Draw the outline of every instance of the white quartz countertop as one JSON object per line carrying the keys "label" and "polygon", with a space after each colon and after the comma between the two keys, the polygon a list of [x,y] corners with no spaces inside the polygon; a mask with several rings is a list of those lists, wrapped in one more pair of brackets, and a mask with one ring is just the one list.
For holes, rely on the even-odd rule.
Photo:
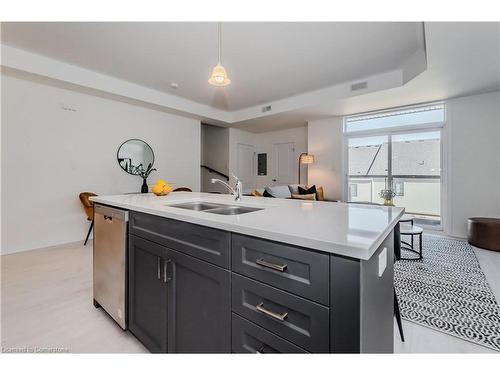
{"label": "white quartz countertop", "polygon": [[[134,194],[92,197],[91,200],[98,203],[215,228],[290,244],[354,258],[366,260],[370,258],[396,224],[404,212],[403,208],[316,201],[308,201],[244,196],[240,202],[235,202],[232,195],[202,193],[174,192],[161,198],[152,194]],[[265,209],[239,215],[223,215],[172,207],[170,205],[194,201],[218,203],[261,208]]]}

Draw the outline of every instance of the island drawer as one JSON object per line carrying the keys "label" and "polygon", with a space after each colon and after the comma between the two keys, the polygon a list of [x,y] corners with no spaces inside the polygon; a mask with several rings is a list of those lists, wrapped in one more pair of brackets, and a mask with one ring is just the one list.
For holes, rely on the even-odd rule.
{"label": "island drawer", "polygon": [[325,305],[329,305],[329,256],[302,248],[237,234],[232,234],[232,270],[241,274],[315,301]]}
{"label": "island drawer", "polygon": [[163,245],[167,247],[220,266],[225,268],[229,268],[230,262],[230,243],[231,241],[229,232],[156,216],[137,212],[131,212],[129,225],[130,233]]}
{"label": "island drawer", "polygon": [[321,305],[242,276],[232,273],[232,310],[239,315],[309,351],[319,353],[329,351],[329,309]]}
{"label": "island drawer", "polygon": [[255,324],[233,313],[232,316],[232,353],[257,353],[261,354],[270,353],[308,353],[305,350],[289,342],[278,336]]}

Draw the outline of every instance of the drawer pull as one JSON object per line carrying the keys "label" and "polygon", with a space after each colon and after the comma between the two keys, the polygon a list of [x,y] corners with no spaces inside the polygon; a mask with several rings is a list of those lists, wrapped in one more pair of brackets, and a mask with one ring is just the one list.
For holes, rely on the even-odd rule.
{"label": "drawer pull", "polygon": [[260,348],[260,349],[257,350],[255,354],[264,354],[265,346],[265,344],[262,344]]}
{"label": "drawer pull", "polygon": [[281,314],[273,312],[263,307],[263,302],[262,302],[256,306],[255,307],[258,311],[264,314],[279,320],[282,321],[284,321],[289,313],[286,312],[282,314]]}
{"label": "drawer pull", "polygon": [[167,264],[171,262],[171,260],[169,259],[165,259],[163,265],[163,279],[164,283],[171,281],[171,278],[169,277],[167,277]]}
{"label": "drawer pull", "polygon": [[264,267],[265,267],[282,272],[283,272],[286,270],[287,266],[286,264],[282,265],[275,264],[271,263],[268,262],[263,259],[257,259],[255,262],[255,263]]}

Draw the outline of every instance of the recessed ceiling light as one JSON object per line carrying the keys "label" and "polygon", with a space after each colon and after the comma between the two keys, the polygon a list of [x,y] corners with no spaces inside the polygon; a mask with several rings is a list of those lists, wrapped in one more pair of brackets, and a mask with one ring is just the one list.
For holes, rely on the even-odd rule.
{"label": "recessed ceiling light", "polygon": [[171,82],[171,85],[170,83],[171,88],[176,89],[179,87],[179,84],[175,82]]}

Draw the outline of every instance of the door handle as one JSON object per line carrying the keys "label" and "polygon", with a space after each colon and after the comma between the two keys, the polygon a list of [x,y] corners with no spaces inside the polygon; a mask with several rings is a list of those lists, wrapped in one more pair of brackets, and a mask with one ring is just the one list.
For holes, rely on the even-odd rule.
{"label": "door handle", "polygon": [[171,279],[171,277],[167,277],[167,264],[171,262],[171,259],[165,259],[163,263],[163,281],[164,283],[168,283]]}
{"label": "door handle", "polygon": [[265,267],[282,272],[283,272],[286,270],[287,266],[287,264],[281,265],[268,262],[261,258],[262,259],[259,259],[255,260],[255,263],[261,266]]}
{"label": "door handle", "polygon": [[160,280],[161,278],[161,258],[159,257],[157,257],[157,279]]}
{"label": "door handle", "polygon": [[272,311],[265,308],[264,308],[263,304],[265,303],[261,302],[256,306],[255,307],[258,311],[266,315],[279,320],[282,321],[284,321],[289,313],[286,312],[282,314],[276,313]]}
{"label": "door handle", "polygon": [[257,351],[256,349],[256,354],[264,354],[264,352],[266,344],[262,344],[260,348]]}

